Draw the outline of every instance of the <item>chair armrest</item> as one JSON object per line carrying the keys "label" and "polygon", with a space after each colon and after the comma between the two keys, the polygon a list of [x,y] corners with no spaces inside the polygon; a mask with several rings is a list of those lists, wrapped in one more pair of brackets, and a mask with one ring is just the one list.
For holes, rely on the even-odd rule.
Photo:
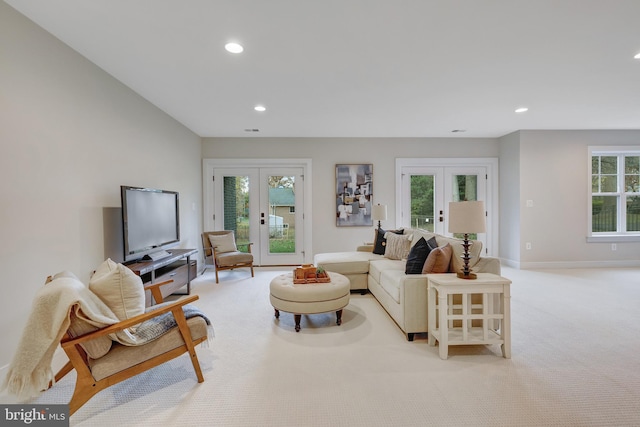
{"label": "chair armrest", "polygon": [[126,329],[170,311],[172,312],[181,311],[183,306],[199,299],[199,295],[192,295],[179,300],[152,311],[148,312],[97,330],[87,334],[71,339],[64,339],[60,342],[63,348],[73,346],[103,336],[115,333],[122,330]]}

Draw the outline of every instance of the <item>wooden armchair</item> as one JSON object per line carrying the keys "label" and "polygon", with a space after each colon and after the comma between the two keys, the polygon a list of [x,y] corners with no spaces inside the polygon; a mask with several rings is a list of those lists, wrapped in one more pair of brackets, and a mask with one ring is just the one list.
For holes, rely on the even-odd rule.
{"label": "wooden armchair", "polygon": [[252,242],[247,244],[247,252],[242,252],[237,249],[233,230],[227,230],[223,231],[210,231],[202,233],[202,240],[205,257],[205,265],[208,261],[215,266],[216,283],[219,283],[218,271],[223,270],[234,270],[232,269],[247,267],[251,269],[251,276],[254,277],[253,258],[251,251]]}
{"label": "wooden armchair", "polygon": [[[204,379],[194,347],[207,339],[207,323],[204,318],[198,316],[187,319],[183,310],[183,306],[198,299],[198,295],[193,295],[162,307],[77,337],[72,337],[68,330],[60,343],[70,361],[55,375],[56,382],[75,369],[77,374],[75,389],[69,405],[70,416],[74,413],[91,398],[102,390],[166,362],[185,353],[189,354],[198,382],[202,383]],[[163,314],[171,311],[178,325],[158,338],[145,344],[137,346],[127,346],[114,342],[109,350],[104,356],[94,359],[88,356],[82,345],[94,339],[121,331]],[[156,302],[161,303],[163,299],[160,288],[172,281],[170,281],[145,286],[145,290],[150,290]]]}

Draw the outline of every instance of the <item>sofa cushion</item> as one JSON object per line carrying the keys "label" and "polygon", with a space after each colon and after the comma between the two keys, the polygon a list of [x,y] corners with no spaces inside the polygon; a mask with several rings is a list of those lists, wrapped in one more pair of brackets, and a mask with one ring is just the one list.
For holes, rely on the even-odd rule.
{"label": "sofa cushion", "polygon": [[431,251],[437,247],[437,243],[435,237],[433,237],[427,242],[424,237],[420,237],[419,239],[411,248],[407,259],[405,271],[406,274],[422,274],[422,270],[427,257]]}
{"label": "sofa cushion", "polygon": [[[405,229],[405,233],[413,235],[413,237],[411,245],[414,246],[422,237],[428,242],[433,238],[435,238],[436,234],[432,232],[426,230],[418,229]],[[436,242],[432,247],[432,249],[438,246]]]}
{"label": "sofa cushion", "polygon": [[451,245],[448,243],[443,246],[433,249],[429,254],[424,264],[422,272],[423,274],[438,273],[445,273],[449,271],[449,266],[451,261],[452,251]]}
{"label": "sofa cushion", "polygon": [[316,254],[314,257],[314,264],[318,267],[323,267],[326,271],[330,271],[342,274],[367,274],[369,271],[369,261],[372,260],[381,259],[382,255],[377,255],[370,252],[337,252],[333,253],[326,253]]}
{"label": "sofa cushion", "polygon": [[400,286],[403,277],[405,277],[404,271],[400,270],[393,269],[382,271],[379,283],[382,288],[396,303],[400,303]]}
{"label": "sofa cushion", "polygon": [[[387,231],[381,228],[375,229],[374,243],[373,254],[384,255],[387,242],[385,236]],[[402,229],[398,230],[388,230],[391,232],[397,234],[403,234],[403,230]]]}
{"label": "sofa cushion", "polygon": [[376,260],[371,260],[369,268],[369,275],[379,283],[381,279],[380,276],[383,271],[392,270],[396,270],[404,273],[405,269],[405,262],[400,260],[391,260],[387,258],[383,258]]}
{"label": "sofa cushion", "polygon": [[411,235],[398,235],[390,232],[386,232],[385,236],[387,243],[384,255],[387,258],[397,260],[406,259],[408,256],[410,250],[411,240],[414,237]]}

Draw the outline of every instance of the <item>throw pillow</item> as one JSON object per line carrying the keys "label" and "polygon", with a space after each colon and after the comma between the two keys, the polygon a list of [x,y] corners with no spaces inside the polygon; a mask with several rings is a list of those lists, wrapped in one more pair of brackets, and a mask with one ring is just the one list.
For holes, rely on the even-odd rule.
{"label": "throw pillow", "polygon": [[446,273],[448,272],[452,254],[452,247],[448,242],[445,246],[436,248],[431,251],[427,257],[422,270],[422,274],[441,273]]}
{"label": "throw pillow", "polygon": [[237,249],[235,241],[234,233],[226,233],[228,234],[215,235],[209,234],[209,240],[211,244],[216,250],[217,253],[235,252]]}
{"label": "throw pillow", "polygon": [[[379,228],[375,230],[374,245],[373,254],[383,255],[385,254],[386,242],[385,233],[386,235],[387,231],[381,228]],[[403,234],[403,230],[402,229],[398,230],[390,230],[390,232],[397,234]]]}
{"label": "throw pillow", "polygon": [[384,257],[395,260],[399,260],[406,259],[409,253],[412,239],[413,235],[399,235],[392,232],[387,232],[385,235],[386,243],[386,247]]}
{"label": "throw pillow", "polygon": [[143,284],[141,278],[128,268],[121,264],[116,263],[110,259],[106,259],[96,270],[89,283],[89,289],[97,295],[113,312],[119,320],[124,320],[145,313],[145,294]]}
{"label": "throw pillow", "polygon": [[405,270],[405,274],[422,274],[424,264],[430,252],[438,246],[434,235],[427,242],[423,236],[412,246],[408,256]]}
{"label": "throw pillow", "polygon": [[410,250],[407,260],[405,268],[405,274],[421,274],[424,263],[430,251],[430,249],[424,237],[421,237],[416,243]]}

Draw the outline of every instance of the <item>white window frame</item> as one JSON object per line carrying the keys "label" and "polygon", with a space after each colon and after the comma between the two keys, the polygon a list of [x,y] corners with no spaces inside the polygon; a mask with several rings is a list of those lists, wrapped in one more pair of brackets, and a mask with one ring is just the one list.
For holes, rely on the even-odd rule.
{"label": "white window frame", "polygon": [[[640,241],[640,231],[627,232],[625,226],[625,230],[620,230],[621,223],[626,226],[626,195],[629,194],[625,191],[624,168],[620,162],[620,159],[625,156],[640,156],[640,146],[588,146],[588,175],[587,184],[588,188],[587,227],[587,242],[621,242]],[[614,232],[592,232],[592,202],[594,194],[592,190],[592,156],[614,156],[618,157],[618,187],[616,193],[602,193],[606,195],[618,195],[617,214],[617,225],[618,231]]]}

